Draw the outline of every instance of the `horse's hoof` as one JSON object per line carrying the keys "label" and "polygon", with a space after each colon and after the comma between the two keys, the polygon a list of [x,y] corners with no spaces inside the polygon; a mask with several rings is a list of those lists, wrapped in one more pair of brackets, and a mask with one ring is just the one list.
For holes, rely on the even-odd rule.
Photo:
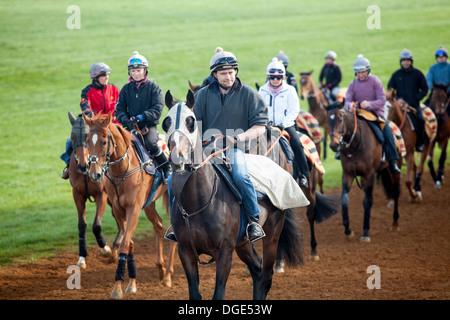
{"label": "horse's hoof", "polygon": [[389,230],[395,232],[399,231],[400,230],[399,226],[394,226],[394,225],[390,227]]}
{"label": "horse's hoof", "polygon": [[110,299],[113,300],[121,300],[123,297],[123,293],[121,292],[112,292],[110,296]]}
{"label": "horse's hoof", "polygon": [[442,186],[440,181],[436,181],[435,186],[434,184],[434,188],[439,189],[441,189]]}
{"label": "horse's hoof", "polygon": [[345,236],[347,240],[351,240],[353,239],[355,235],[353,231],[349,232],[351,233],[345,235]]}
{"label": "horse's hoof", "polygon": [[109,258],[108,262],[111,263],[116,263],[118,260],[118,251],[119,250],[115,249],[113,251],[112,249],[110,256],[109,254]]}
{"label": "horse's hoof", "polygon": [[78,266],[83,269],[85,270],[86,268],[86,264],[85,257],[79,257],[79,259],[77,263],[77,267]]}
{"label": "horse's hoof", "polygon": [[310,261],[319,261],[320,259],[318,254],[313,254],[315,255],[310,255]]}
{"label": "horse's hoof", "polygon": [[394,200],[390,200],[387,205],[387,208],[394,208],[395,203]]}
{"label": "horse's hoof", "polygon": [[423,201],[422,192],[421,191],[417,191],[416,193],[417,197],[417,199],[420,203],[421,202]]}
{"label": "horse's hoof", "polygon": [[363,236],[360,238],[360,242],[370,243],[371,241],[371,240],[369,236]]}
{"label": "horse's hoof", "polygon": [[104,248],[100,248],[100,252],[102,256],[107,257],[111,256],[112,252],[109,246],[107,244]]}
{"label": "horse's hoof", "polygon": [[125,293],[135,293],[137,292],[137,288],[134,286],[128,286],[125,291]]}
{"label": "horse's hoof", "polygon": [[172,285],[172,283],[170,278],[165,277],[162,281],[161,279],[161,284],[165,286],[170,288]]}

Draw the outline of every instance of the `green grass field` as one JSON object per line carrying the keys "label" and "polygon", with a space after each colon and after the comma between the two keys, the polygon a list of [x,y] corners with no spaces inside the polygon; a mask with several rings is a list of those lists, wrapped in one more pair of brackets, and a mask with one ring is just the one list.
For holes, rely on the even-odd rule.
{"label": "green grass field", "polygon": [[[372,62],[372,72],[380,77],[386,87],[391,74],[399,67],[398,57],[403,48],[411,49],[415,58],[414,65],[425,73],[434,61],[434,52],[440,43],[450,49],[450,9],[446,0],[415,1],[280,1],[276,3],[265,1],[146,1],[136,0],[130,3],[105,1],[26,1],[0,2],[0,109],[2,114],[0,125],[0,266],[19,260],[30,260],[50,256],[57,250],[68,249],[78,252],[77,216],[71,193],[70,183],[59,178],[64,165],[59,158],[70,132],[67,110],[78,113],[81,90],[89,83],[89,68],[94,62],[103,61],[112,66],[110,81],[120,88],[127,82],[126,62],[135,49],[146,56],[150,64],[150,77],[160,85],[164,93],[169,89],[177,98],[184,99],[188,88],[188,80],[199,85],[209,73],[209,62],[217,45],[236,54],[240,65],[239,77],[246,83],[253,86],[264,81],[266,65],[279,50],[283,50],[289,55],[291,62],[289,70],[297,75],[299,71],[314,70],[316,82],[327,50],[335,50],[338,54],[337,63],[341,66],[344,78],[341,85],[346,87],[353,78],[352,64],[358,54],[363,53]],[[327,173],[324,178],[326,187],[340,187],[340,164],[330,156],[324,163]],[[369,29],[366,23],[372,13],[367,13],[367,8],[374,4],[380,8],[380,29]],[[72,12],[67,13],[67,9],[72,3],[80,7],[80,29],[69,29],[67,22],[71,21]],[[116,228],[108,208],[104,217],[103,229],[108,240],[112,241]],[[137,232],[142,234],[152,228],[143,214]],[[93,204],[88,204],[88,225],[92,223],[95,210]],[[89,244],[96,244],[92,233],[88,233]],[[307,110],[307,104],[303,101],[302,108]]]}

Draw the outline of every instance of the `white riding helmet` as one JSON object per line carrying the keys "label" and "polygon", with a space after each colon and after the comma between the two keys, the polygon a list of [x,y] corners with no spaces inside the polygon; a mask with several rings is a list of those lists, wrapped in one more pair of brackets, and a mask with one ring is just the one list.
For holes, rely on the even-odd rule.
{"label": "white riding helmet", "polygon": [[330,58],[333,60],[336,60],[337,59],[337,55],[336,52],[329,50],[331,51],[326,52],[325,57],[325,59]]}
{"label": "white riding helmet", "polygon": [[286,73],[285,68],[282,62],[276,57],[274,57],[270,63],[268,65],[266,69],[266,73],[268,76],[273,75],[280,75],[284,76]]}
{"label": "white riding helmet", "polygon": [[370,72],[370,61],[361,54],[360,54],[354,62],[353,65],[353,69],[354,73],[357,73],[367,71],[369,70]]}
{"label": "white riding helmet", "polygon": [[140,55],[138,51],[134,51],[132,55],[129,59],[127,65],[128,69],[132,69],[144,67],[144,68],[148,68],[149,65],[147,60],[144,56]]}

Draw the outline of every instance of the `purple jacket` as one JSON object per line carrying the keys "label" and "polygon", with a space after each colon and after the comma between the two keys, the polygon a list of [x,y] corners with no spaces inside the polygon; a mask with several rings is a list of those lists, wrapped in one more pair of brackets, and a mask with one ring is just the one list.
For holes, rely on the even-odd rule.
{"label": "purple jacket", "polygon": [[384,107],[386,100],[384,89],[382,83],[378,77],[370,74],[366,80],[360,82],[357,77],[351,82],[347,90],[345,98],[345,104],[344,108],[348,111],[349,105],[353,102],[361,102],[366,100],[370,103],[370,107],[367,109],[373,112],[379,116],[384,116]]}

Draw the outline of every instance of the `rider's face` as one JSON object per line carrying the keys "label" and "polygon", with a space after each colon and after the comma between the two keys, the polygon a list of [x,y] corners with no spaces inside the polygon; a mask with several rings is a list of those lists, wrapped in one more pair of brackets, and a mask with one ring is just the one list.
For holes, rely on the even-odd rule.
{"label": "rider's face", "polygon": [[404,69],[408,69],[411,66],[412,62],[412,61],[408,59],[405,59],[401,61],[401,64]]}
{"label": "rider's face", "polygon": [[368,70],[363,72],[359,72],[355,75],[357,75],[358,80],[363,81],[367,79],[369,72]]}
{"label": "rider's face", "polygon": [[145,77],[145,68],[141,67],[143,68],[140,68],[130,69],[130,76],[136,81],[140,81],[144,79]]}
{"label": "rider's face", "polygon": [[105,86],[107,85],[109,80],[109,76],[107,75],[103,75],[105,76],[100,76],[98,77],[98,81],[101,85]]}
{"label": "rider's face", "polygon": [[234,69],[228,69],[224,70],[220,70],[216,72],[216,76],[217,80],[224,88],[229,89],[232,87],[235,81],[236,77],[236,70]]}

